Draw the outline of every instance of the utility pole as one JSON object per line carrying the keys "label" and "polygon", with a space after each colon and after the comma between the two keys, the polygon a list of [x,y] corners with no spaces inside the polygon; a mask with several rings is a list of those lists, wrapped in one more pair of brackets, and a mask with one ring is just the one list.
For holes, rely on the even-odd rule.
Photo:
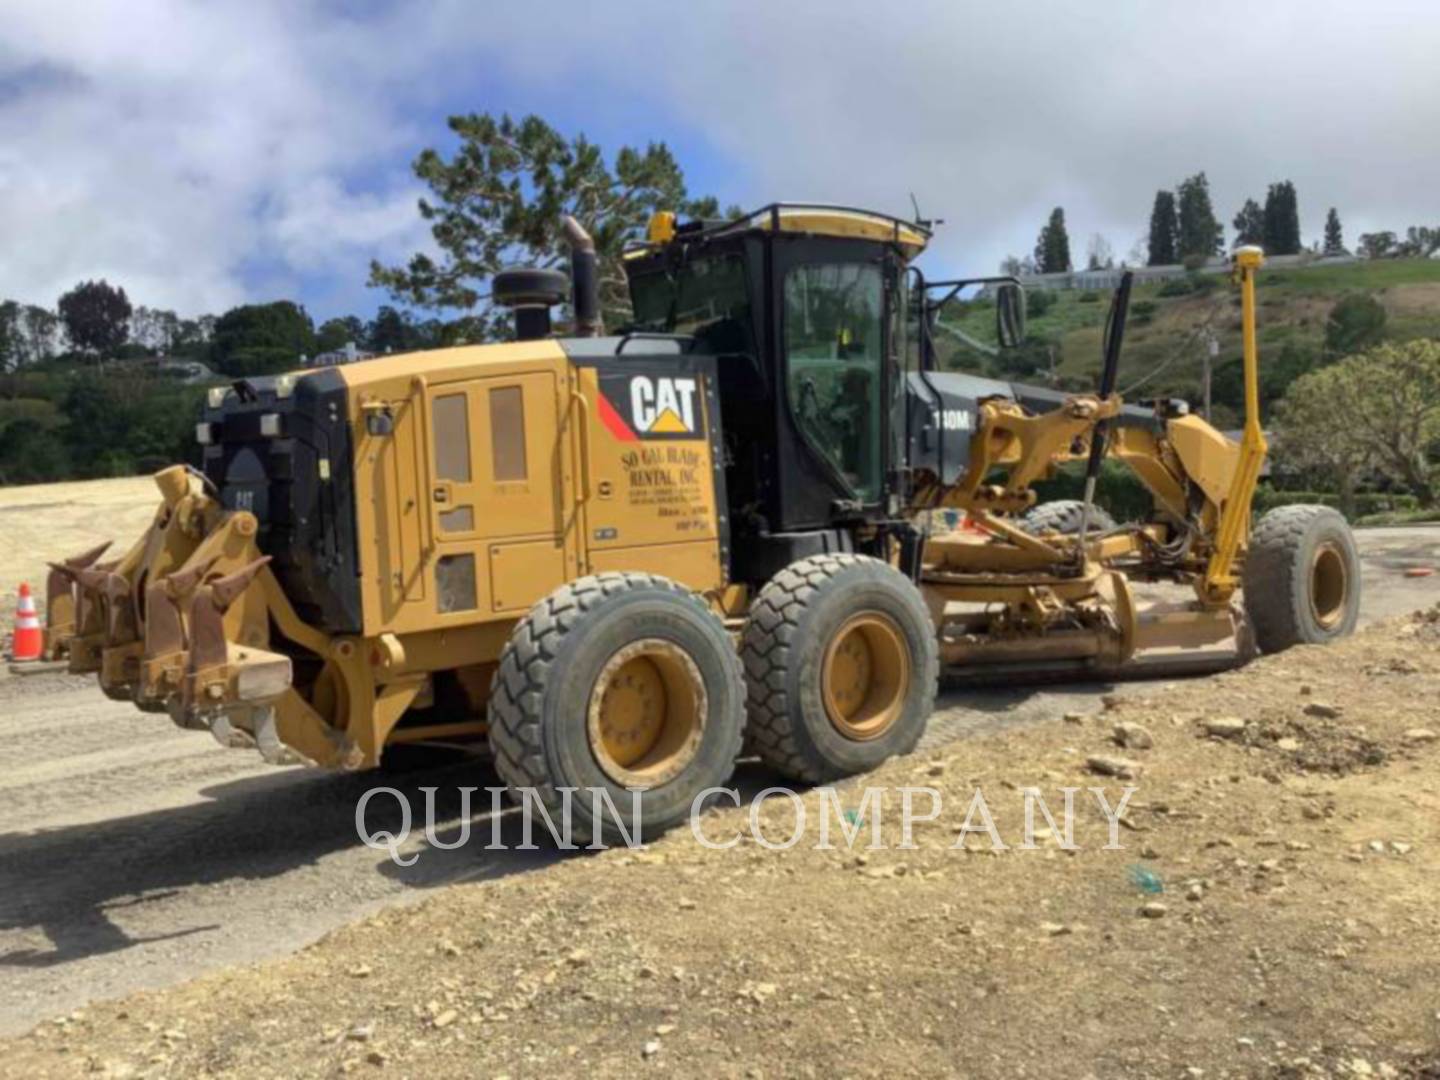
{"label": "utility pole", "polygon": [[1203,368],[1202,381],[1203,417],[1207,423],[1211,421],[1212,389],[1212,372],[1213,364],[1219,353],[1219,343],[1218,338],[1213,329],[1207,328],[1205,346],[1202,361]]}

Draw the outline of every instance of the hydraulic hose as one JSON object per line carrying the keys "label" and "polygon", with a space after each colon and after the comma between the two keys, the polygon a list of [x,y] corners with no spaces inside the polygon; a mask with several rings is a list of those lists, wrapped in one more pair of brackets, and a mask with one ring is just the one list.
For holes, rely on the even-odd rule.
{"label": "hydraulic hose", "polygon": [[[1103,403],[1113,394],[1118,377],[1119,362],[1134,274],[1127,270],[1122,276],[1113,299],[1104,342],[1104,359],[1098,396]],[[1099,471],[1106,452],[1110,421],[1107,417],[1096,422],[1092,432],[1085,479],[1077,548],[1080,561],[1084,561],[1086,540]]]}

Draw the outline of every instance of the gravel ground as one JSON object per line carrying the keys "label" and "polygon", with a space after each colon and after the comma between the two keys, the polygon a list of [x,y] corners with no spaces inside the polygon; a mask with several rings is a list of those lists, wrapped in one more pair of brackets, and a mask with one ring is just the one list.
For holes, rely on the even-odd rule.
{"label": "gravel ground", "polygon": [[[216,972],[180,986],[80,1008],[0,1045],[0,1076],[633,1075],[641,1071],[692,1076],[963,1075],[977,1077],[1434,1077],[1440,1066],[1440,910],[1434,903],[1440,836],[1440,606],[1428,616],[1390,620],[1330,649],[1302,648],[1208,680],[1138,687],[1055,722],[994,730],[892,762],[864,781],[885,793],[869,806],[855,781],[833,792],[862,829],[879,828],[880,848],[848,847],[835,831],[832,849],[814,847],[823,789],[802,798],[809,829],[795,847],[771,851],[753,839],[745,810],[721,810],[702,819],[707,836],[736,846],[710,851],[681,829],[646,848],[503,863],[473,845],[456,854],[470,866],[469,880],[435,892],[422,904],[376,912],[283,959]],[[1136,789],[1114,830],[1082,789],[1071,850],[1042,821],[1025,844],[1024,793],[1034,788],[1058,811],[1064,787],[1100,787],[1113,809],[1124,792],[1119,769]],[[755,813],[762,836],[776,845],[797,828],[792,800],[771,797]],[[941,806],[919,797],[912,847],[904,847],[900,788],[933,788]],[[980,829],[962,834],[975,789],[984,793],[1003,851]]]}

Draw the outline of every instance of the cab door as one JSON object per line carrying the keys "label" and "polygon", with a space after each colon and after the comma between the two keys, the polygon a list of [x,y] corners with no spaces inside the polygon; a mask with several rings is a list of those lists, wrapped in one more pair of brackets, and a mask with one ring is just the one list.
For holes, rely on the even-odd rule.
{"label": "cab door", "polygon": [[780,499],[775,516],[781,528],[800,529],[827,526],[839,511],[844,517],[885,515],[889,500],[893,449],[890,444],[894,380],[888,292],[894,287],[890,263],[869,244],[814,240],[776,247],[775,339],[778,349]]}

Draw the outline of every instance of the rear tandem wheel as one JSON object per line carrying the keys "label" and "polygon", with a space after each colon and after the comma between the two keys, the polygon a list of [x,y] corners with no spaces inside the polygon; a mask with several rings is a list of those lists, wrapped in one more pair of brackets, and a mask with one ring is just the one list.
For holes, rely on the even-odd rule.
{"label": "rear tandem wheel", "polygon": [[750,745],[767,764],[788,778],[818,783],[872,769],[888,758],[911,751],[920,738],[933,707],[938,677],[938,640],[929,614],[916,586],[891,565],[866,556],[833,553],[800,560],[778,573],[762,590],[751,609],[742,636],[741,653],[747,681]]}

